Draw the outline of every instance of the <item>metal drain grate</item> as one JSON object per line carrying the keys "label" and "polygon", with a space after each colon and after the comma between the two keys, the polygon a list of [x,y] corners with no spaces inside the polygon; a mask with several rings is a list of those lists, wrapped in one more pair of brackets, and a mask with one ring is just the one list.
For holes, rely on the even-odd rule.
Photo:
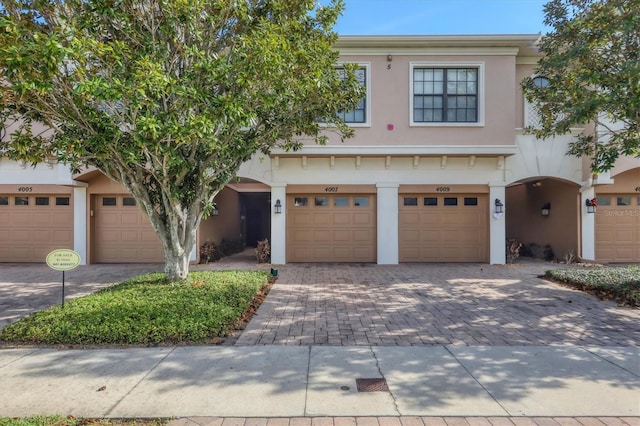
{"label": "metal drain grate", "polygon": [[386,379],[382,378],[357,378],[356,383],[358,392],[370,392],[389,391],[386,381]]}

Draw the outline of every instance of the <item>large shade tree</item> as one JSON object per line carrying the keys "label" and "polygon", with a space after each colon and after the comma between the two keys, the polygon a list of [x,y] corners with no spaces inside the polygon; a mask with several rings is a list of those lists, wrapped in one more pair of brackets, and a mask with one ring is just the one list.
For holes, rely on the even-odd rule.
{"label": "large shade tree", "polygon": [[585,127],[586,122],[595,125],[595,130],[588,126],[570,145],[568,154],[576,156],[588,156],[591,160],[591,168],[596,173],[610,170],[620,156],[638,156],[640,148],[640,0],[551,0],[545,6],[545,24],[553,29],[541,38],[539,46],[544,55],[536,67],[535,76],[543,77],[548,80],[529,78],[524,81],[523,86],[527,99],[536,105],[540,118],[540,127],[532,130],[539,138],[568,133],[573,128]]}
{"label": "large shade tree", "polygon": [[[172,279],[186,277],[199,223],[213,205],[214,197],[254,153],[267,153],[273,148],[297,149],[304,138],[322,143],[328,130],[348,137],[351,133],[335,112],[354,107],[363,94],[353,70],[337,70],[338,53],[332,48],[337,36],[332,29],[343,7],[342,0],[334,0],[321,7],[312,0],[2,0],[0,7],[0,120],[11,133],[0,144],[0,155],[35,163],[53,157],[77,171],[88,166],[97,168],[130,191],[149,218],[163,245],[166,275]],[[49,131],[41,133],[43,123]]]}

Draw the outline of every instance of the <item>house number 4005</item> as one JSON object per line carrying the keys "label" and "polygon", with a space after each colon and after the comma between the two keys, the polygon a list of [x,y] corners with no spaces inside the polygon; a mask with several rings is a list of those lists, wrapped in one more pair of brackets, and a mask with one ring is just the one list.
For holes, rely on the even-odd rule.
{"label": "house number 4005", "polygon": [[33,188],[31,187],[19,187],[18,190],[18,192],[32,192],[33,190]]}

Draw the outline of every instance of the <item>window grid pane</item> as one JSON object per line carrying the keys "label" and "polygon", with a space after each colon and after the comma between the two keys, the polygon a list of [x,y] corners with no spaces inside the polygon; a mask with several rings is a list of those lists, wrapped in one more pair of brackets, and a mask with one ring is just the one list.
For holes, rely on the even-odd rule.
{"label": "window grid pane", "polygon": [[445,197],[444,200],[444,205],[447,206],[456,206],[458,205],[458,201],[457,197]]}
{"label": "window grid pane", "polygon": [[9,204],[9,197],[7,196],[0,196],[0,206],[8,206]]}
{"label": "window grid pane", "polygon": [[368,207],[369,205],[369,198],[367,197],[355,197],[354,200],[354,206],[357,207]]}
{"label": "window grid pane", "polygon": [[35,200],[35,205],[38,206],[48,206],[49,204],[49,197],[36,197]]}
{"label": "window grid pane", "polygon": [[413,97],[414,101],[413,110],[413,122],[478,122],[478,69],[472,68],[463,68],[459,69],[453,68],[442,69],[438,68],[414,68]]}
{"label": "window grid pane", "polygon": [[[359,102],[355,109],[348,111],[342,111],[337,114],[341,119],[347,123],[366,123],[366,96],[359,101]],[[355,71],[356,76],[358,80],[366,90],[366,68],[360,68]],[[344,78],[344,68],[339,70],[340,75]]]}
{"label": "window grid pane", "polygon": [[404,197],[404,206],[418,206],[417,197]]}
{"label": "window grid pane", "polygon": [[69,197],[56,197],[56,206],[68,206],[70,205],[70,201]]}
{"label": "window grid pane", "polygon": [[19,206],[28,206],[29,204],[29,197],[20,197],[16,196],[14,200],[14,205]]}

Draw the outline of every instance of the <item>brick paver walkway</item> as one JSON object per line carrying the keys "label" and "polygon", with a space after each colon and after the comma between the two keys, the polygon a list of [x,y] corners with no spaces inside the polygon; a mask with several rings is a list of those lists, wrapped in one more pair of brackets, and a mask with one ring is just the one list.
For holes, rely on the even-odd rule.
{"label": "brick paver walkway", "polygon": [[292,345],[568,345],[593,346],[640,346],[640,310],[617,306],[614,302],[603,302],[593,296],[537,278],[546,269],[557,266],[543,262],[502,266],[481,264],[404,264],[391,266],[346,264],[293,264],[280,267],[278,280],[267,299],[235,345],[275,344]]}
{"label": "brick paver walkway", "polygon": [[171,421],[168,426],[299,426],[605,426],[640,426],[640,418],[634,417],[412,417],[407,416],[403,417],[309,417],[287,418],[239,418],[205,417],[182,418]]}

